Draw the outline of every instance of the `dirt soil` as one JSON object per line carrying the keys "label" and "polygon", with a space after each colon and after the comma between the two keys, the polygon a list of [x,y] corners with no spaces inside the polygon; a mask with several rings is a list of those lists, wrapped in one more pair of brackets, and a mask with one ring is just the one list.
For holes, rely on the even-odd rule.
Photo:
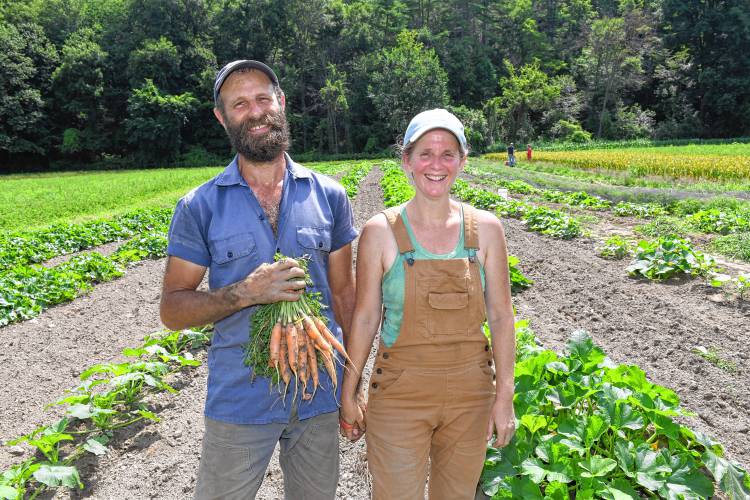
{"label": "dirt soil", "polygon": [[[519,318],[528,318],[542,345],[560,350],[571,332],[584,328],[615,362],[638,364],[653,382],[673,388],[694,416],[683,419],[687,424],[717,439],[726,447],[728,456],[746,469],[750,467],[750,376],[749,363],[750,309],[732,300],[715,300],[715,293],[696,282],[653,283],[627,278],[625,261],[606,261],[596,256],[594,240],[559,241],[526,231],[520,221],[504,220],[509,251],[521,259],[520,269],[536,283],[514,299]],[[46,311],[33,320],[0,328],[0,379],[4,381],[0,401],[0,439],[3,443],[59,418],[60,410],[44,408],[77,384],[80,371],[94,363],[122,361],[121,349],[139,345],[143,336],[160,328],[158,305],[164,260],[143,262],[132,268],[119,280],[97,286],[91,294]],[[161,394],[152,401],[162,421],[117,432],[107,456],[88,457],[79,466],[86,488],[82,491],[61,490],[46,498],[139,499],[184,499],[192,496],[199,459],[203,425],[202,415],[207,372],[205,366],[175,376],[172,383],[181,390],[177,395]],[[340,448],[341,470],[337,498],[362,499],[369,498],[369,479],[366,469],[364,440],[351,444],[342,439]],[[383,208],[379,169],[374,169],[362,182],[354,207],[357,227]],[[282,474],[275,455],[257,498],[264,499],[283,498]],[[737,369],[730,374],[691,352],[696,345],[716,349],[722,359],[734,363]],[[28,447],[0,447],[0,471],[28,456]],[[205,352],[197,356],[205,362]]]}

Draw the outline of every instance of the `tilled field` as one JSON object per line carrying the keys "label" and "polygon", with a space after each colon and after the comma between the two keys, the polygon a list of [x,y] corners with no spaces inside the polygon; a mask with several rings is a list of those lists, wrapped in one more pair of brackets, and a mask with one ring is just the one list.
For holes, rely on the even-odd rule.
{"label": "tilled field", "polygon": [[[679,394],[685,408],[697,416],[685,418],[689,425],[723,442],[730,457],[747,469],[750,464],[750,373],[747,369],[750,311],[733,302],[715,301],[704,286],[693,282],[653,283],[628,278],[624,270],[626,263],[606,261],[596,256],[593,240],[559,241],[525,231],[517,220],[504,220],[510,252],[521,259],[520,269],[536,283],[514,299],[519,318],[529,318],[541,344],[559,350],[573,330],[586,329],[615,362],[641,365],[653,382],[672,388]],[[143,262],[128,270],[124,278],[97,286],[89,295],[42,313],[37,319],[1,328],[0,376],[4,382],[0,412],[0,439],[4,442],[60,417],[57,411],[43,408],[77,383],[82,369],[97,362],[122,361],[121,349],[138,345],[145,335],[159,329],[158,304],[164,260]],[[181,499],[190,497],[195,483],[202,435],[206,372],[203,366],[176,376],[172,383],[181,390],[177,395],[162,394],[153,402],[162,421],[117,432],[108,456],[87,458],[80,468],[86,488],[83,492],[60,490],[55,498],[138,499]],[[369,484],[364,457],[364,441],[352,444],[342,440],[339,498],[368,499]],[[357,227],[383,208],[377,167],[362,182],[354,205]],[[275,456],[258,498],[269,499],[282,498],[282,475]],[[724,358],[737,364],[736,372],[728,373],[690,352],[697,345],[716,348]],[[0,469],[20,460],[26,449],[0,447]]]}

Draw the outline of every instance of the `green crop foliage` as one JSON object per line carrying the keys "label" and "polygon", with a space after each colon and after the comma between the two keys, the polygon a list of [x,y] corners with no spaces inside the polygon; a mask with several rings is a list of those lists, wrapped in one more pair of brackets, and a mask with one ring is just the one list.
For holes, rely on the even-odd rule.
{"label": "green crop foliage", "polygon": [[677,276],[686,276],[690,277],[707,276],[716,269],[715,260],[710,256],[702,253],[694,249],[689,240],[669,237],[664,237],[652,242],[643,240],[639,242],[634,255],[634,261],[626,268],[630,276],[647,278],[651,280],[664,280]]}
{"label": "green crop foliage", "polygon": [[381,180],[381,185],[383,192],[385,208],[397,206],[406,202],[414,196],[414,189],[409,183],[407,179],[399,165],[392,161],[390,162],[384,162],[381,167],[383,171],[383,176]]}
{"label": "green crop foliage", "polygon": [[616,235],[607,239],[598,250],[600,256],[606,259],[619,260],[623,259],[632,253],[631,243],[620,236]]}
{"label": "green crop foliage", "polygon": [[534,281],[525,276],[519,268],[520,259],[517,257],[512,255],[508,255],[508,263],[511,286],[511,292],[514,294],[519,292],[529,287],[533,284]]}
{"label": "green crop foliage", "polygon": [[58,487],[83,490],[84,486],[75,463],[87,454],[104,455],[109,452],[108,446],[115,430],[127,427],[142,421],[159,421],[158,417],[147,405],[148,396],[161,392],[177,392],[164,381],[167,376],[184,368],[201,365],[193,357],[192,350],[205,348],[210,341],[210,330],[205,328],[170,332],[161,332],[146,337],[143,345],[133,349],[125,349],[123,354],[136,360],[115,364],[110,363],[93,365],[80,374],[81,383],[52,405],[65,406],[65,416],[53,424],[38,427],[30,433],[10,441],[8,445],[25,443],[37,450],[37,455],[0,473],[0,499],[15,500],[25,498],[35,498],[42,493]]}
{"label": "green crop foliage", "polygon": [[679,406],[679,399],[673,391],[649,382],[641,369],[632,365],[614,365],[583,330],[574,332],[561,355],[537,345],[526,323],[517,324],[517,352],[514,405],[518,428],[509,445],[501,449],[488,447],[480,484],[485,493],[493,498],[558,499],[710,498],[714,493],[714,483],[731,498],[745,498],[750,492],[750,476],[736,464],[727,460],[722,447],[708,437],[674,421],[673,417],[684,415]]}
{"label": "green crop foliage", "polygon": [[340,182],[346,190],[348,197],[352,200],[358,193],[358,188],[361,181],[370,171],[373,165],[373,161],[363,161],[365,162],[360,162],[351,167],[347,173],[342,177]]}

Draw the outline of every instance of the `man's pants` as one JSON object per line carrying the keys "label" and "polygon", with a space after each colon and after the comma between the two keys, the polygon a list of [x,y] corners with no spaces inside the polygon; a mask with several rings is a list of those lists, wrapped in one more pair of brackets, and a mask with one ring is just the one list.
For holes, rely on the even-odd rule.
{"label": "man's pants", "polygon": [[280,464],[283,471],[285,498],[289,500],[334,500],[339,475],[338,412],[328,413],[300,421],[295,408],[288,424],[266,424],[252,425],[230,424],[205,417],[205,431],[195,496],[196,500],[220,499],[233,500],[254,499],[260,487],[277,442],[280,443]]}

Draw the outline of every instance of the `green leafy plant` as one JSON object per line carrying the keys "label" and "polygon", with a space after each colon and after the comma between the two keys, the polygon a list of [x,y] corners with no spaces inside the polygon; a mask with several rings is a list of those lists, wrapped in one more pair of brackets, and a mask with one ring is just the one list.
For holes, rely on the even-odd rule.
{"label": "green leafy plant", "polygon": [[704,254],[693,248],[689,240],[677,238],[662,237],[658,240],[651,242],[643,240],[638,243],[635,253],[633,262],[628,266],[627,271],[631,276],[645,277],[652,280],[664,280],[677,275],[683,275],[692,277],[699,276],[706,276],[716,268],[715,260],[710,256]]}
{"label": "green leafy plant", "polygon": [[714,482],[732,498],[745,498],[750,492],[750,476],[738,466],[724,458],[722,447],[711,439],[674,421],[673,417],[684,415],[677,396],[672,390],[650,383],[641,369],[632,365],[614,365],[584,331],[572,333],[563,354],[543,349],[537,345],[527,325],[519,323],[517,327],[517,353],[514,405],[518,428],[510,444],[501,449],[488,448],[480,483],[484,492],[493,498],[566,499],[709,498],[714,494]]}
{"label": "green leafy plant", "polygon": [[599,255],[605,259],[619,260],[623,259],[632,253],[631,244],[629,241],[618,235],[614,235],[607,239],[598,249]]}
{"label": "green leafy plant", "polygon": [[369,173],[373,165],[373,162],[359,162],[350,168],[348,172],[342,177],[340,182],[346,190],[348,197],[352,199],[357,195],[359,184],[364,177]]}
{"label": "green leafy plant", "polygon": [[612,208],[612,214],[619,216],[634,216],[640,218],[650,218],[667,214],[666,210],[662,205],[655,203],[634,203],[621,201]]}
{"label": "green leafy plant", "polygon": [[517,293],[527,288],[533,284],[533,281],[525,276],[518,267],[520,260],[518,257],[512,255],[508,255],[508,262],[512,293]]}
{"label": "green leafy plant", "polygon": [[715,348],[708,349],[703,346],[696,346],[691,351],[722,370],[731,373],[735,373],[737,369],[736,364],[731,361],[723,359]]}
{"label": "green leafy plant", "polygon": [[527,226],[531,230],[557,238],[564,239],[571,239],[580,235],[582,231],[579,222],[574,218],[559,211],[550,209],[542,206],[537,206],[526,211],[523,217],[523,221]]}

